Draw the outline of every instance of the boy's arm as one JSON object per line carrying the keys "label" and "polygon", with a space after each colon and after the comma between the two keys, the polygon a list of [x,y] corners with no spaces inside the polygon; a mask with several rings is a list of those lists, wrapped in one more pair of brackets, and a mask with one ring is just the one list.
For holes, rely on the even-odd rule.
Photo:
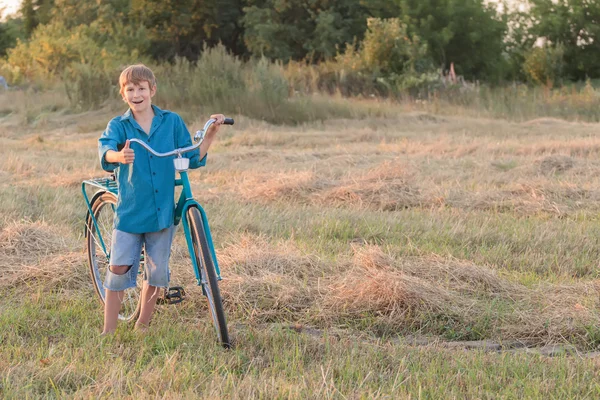
{"label": "boy's arm", "polygon": [[[116,120],[111,120],[108,124],[106,129],[101,136],[98,143],[98,147],[100,160],[103,170],[110,172],[114,171],[119,165],[119,163],[133,162],[133,151],[129,147],[129,143],[126,139],[125,132]],[[125,143],[125,147],[120,151],[117,150],[119,145]],[[126,156],[126,154],[131,153],[130,155]]]}
{"label": "boy's arm", "polygon": [[[214,114],[209,117],[213,120],[213,117],[216,121],[208,130],[205,135],[204,139],[198,150],[193,152],[187,153],[187,156],[190,160],[190,168],[194,169],[206,165],[207,153],[220,127],[223,123],[225,119],[224,114]],[[177,147],[184,147],[191,146],[192,143],[189,132],[182,119],[179,116],[180,129],[178,129],[178,140]]]}
{"label": "boy's arm", "polygon": [[212,126],[211,126],[205,135],[202,144],[201,144],[199,149],[201,158],[205,158],[214,138],[216,134],[216,131],[212,130]]}
{"label": "boy's arm", "polygon": [[210,116],[210,119],[215,119],[215,121],[210,127],[206,133],[203,141],[200,147],[200,154],[202,158],[207,154],[209,148],[213,140],[221,126],[224,123],[225,117],[223,114],[214,114]]}
{"label": "boy's arm", "polygon": [[[178,119],[177,127],[176,132],[176,147],[180,148],[192,146],[192,142],[189,131],[186,126],[181,117],[177,115]],[[206,150],[200,158],[200,151],[197,149],[182,155],[190,160],[189,168],[194,169],[204,166],[206,163]]]}

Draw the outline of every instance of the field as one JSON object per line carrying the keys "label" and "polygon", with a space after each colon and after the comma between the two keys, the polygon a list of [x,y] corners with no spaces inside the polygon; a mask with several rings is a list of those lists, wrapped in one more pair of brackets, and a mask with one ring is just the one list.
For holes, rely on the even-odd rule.
{"label": "field", "polygon": [[[71,114],[63,100],[43,93],[33,107],[23,95],[0,93],[0,376],[0,398],[340,398],[595,398],[600,396],[598,263],[600,259],[600,138],[597,125],[542,117],[524,122],[470,117],[450,111],[439,114],[388,103],[376,117],[365,111],[356,118],[329,119],[292,126],[273,125],[236,115],[236,126],[223,128],[209,155],[208,167],[190,173],[194,191],[209,216],[223,277],[222,288],[235,348],[226,351],[218,346],[200,290],[195,287],[181,233],[172,253],[172,281],[185,286],[189,296],[181,305],[160,307],[148,334],[139,334],[123,323],[114,337],[101,338],[102,312],[89,280],[83,239],[85,211],[80,181],[102,175],[95,146],[108,119],[124,111],[120,105],[109,105],[97,111]],[[208,112],[198,115],[183,112],[191,131],[200,128]]]}

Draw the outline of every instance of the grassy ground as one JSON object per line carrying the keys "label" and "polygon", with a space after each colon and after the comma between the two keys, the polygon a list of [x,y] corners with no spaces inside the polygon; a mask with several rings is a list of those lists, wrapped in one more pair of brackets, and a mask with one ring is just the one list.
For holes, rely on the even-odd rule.
{"label": "grassy ground", "polygon": [[[597,267],[600,258],[598,218],[600,141],[596,125],[541,119],[521,123],[412,112],[390,106],[377,118],[327,120],[293,127],[275,126],[240,117],[233,128],[225,128],[210,153],[208,167],[191,173],[194,189],[209,214],[223,275],[222,289],[235,346],[230,352],[217,347],[200,293],[194,285],[181,236],[176,241],[172,256],[173,282],[187,286],[189,297],[181,306],[161,307],[148,334],[141,336],[122,324],[114,338],[100,339],[102,314],[88,277],[83,239],[84,206],[79,182],[100,175],[95,144],[104,125],[117,111],[109,108],[84,114],[71,114],[50,95],[32,105],[0,96],[0,148],[0,288],[5,295],[0,300],[0,396],[10,398],[164,397],[169,398],[519,398],[523,397],[594,398],[600,394],[598,360],[584,355],[600,346]],[[428,337],[443,341],[488,340],[529,345],[573,344],[580,354],[549,358],[522,351],[495,353],[410,345],[407,337]],[[200,127],[204,119],[187,117],[191,130]]]}

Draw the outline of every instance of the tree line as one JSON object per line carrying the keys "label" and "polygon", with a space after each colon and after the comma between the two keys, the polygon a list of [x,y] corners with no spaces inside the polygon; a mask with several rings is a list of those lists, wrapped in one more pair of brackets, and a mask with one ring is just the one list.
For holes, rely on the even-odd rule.
{"label": "tree line", "polygon": [[262,57],[283,63],[300,62],[312,65],[354,58],[376,78],[385,77],[390,82],[407,82],[406,75],[418,80],[436,71],[447,71],[452,63],[457,73],[466,79],[495,83],[510,81],[527,81],[544,84],[600,78],[600,2],[585,0],[523,0],[521,9],[479,0],[24,0],[18,14],[0,22],[0,55],[13,70],[25,77],[43,70],[61,75],[71,60],[82,60],[86,63],[108,63],[111,57],[139,57],[160,62],[172,62],[178,58],[196,61],[204,48],[222,45],[232,54],[243,59]]}

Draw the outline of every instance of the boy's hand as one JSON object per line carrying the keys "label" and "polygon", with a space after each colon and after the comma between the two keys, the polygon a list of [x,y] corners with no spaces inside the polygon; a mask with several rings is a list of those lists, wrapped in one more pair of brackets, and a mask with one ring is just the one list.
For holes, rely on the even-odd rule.
{"label": "boy's hand", "polygon": [[223,114],[214,114],[210,116],[211,119],[215,119],[216,120],[211,126],[208,130],[207,134],[215,135],[218,131],[221,125],[224,123],[225,117]]}
{"label": "boy's hand", "polygon": [[123,164],[129,164],[134,162],[135,154],[134,155],[134,150],[130,148],[130,141],[128,140],[127,139],[125,145],[122,150],[118,152],[119,162]]}

